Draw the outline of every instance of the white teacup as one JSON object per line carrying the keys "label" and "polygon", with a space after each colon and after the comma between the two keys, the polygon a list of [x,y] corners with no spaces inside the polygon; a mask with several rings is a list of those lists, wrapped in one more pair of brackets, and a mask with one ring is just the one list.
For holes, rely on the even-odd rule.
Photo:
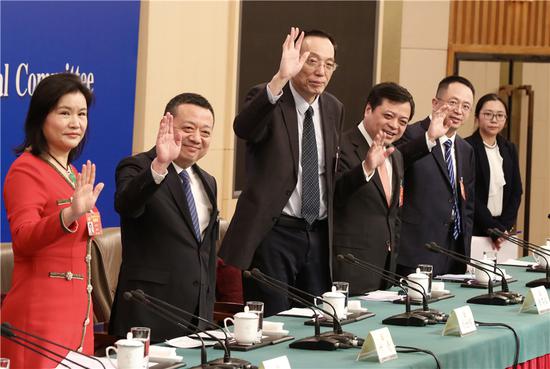
{"label": "white teacup", "polygon": [[278,332],[283,330],[284,324],[284,322],[277,322],[267,321],[263,321],[263,330],[270,331]]}
{"label": "white teacup", "polygon": [[432,292],[435,291],[444,291],[445,289],[445,283],[441,281],[433,281],[432,284]]}
{"label": "white teacup", "polygon": [[349,300],[348,303],[348,311],[353,311],[351,312],[357,311],[361,311],[362,309],[361,301],[359,300]]}
{"label": "white teacup", "polygon": [[423,290],[426,294],[429,289],[429,276],[423,273],[421,273],[419,268],[417,268],[415,273],[411,273],[406,278],[413,282],[408,282],[409,286],[413,288],[408,288],[408,294],[410,298],[417,300],[422,300],[423,298],[422,294],[414,290],[415,289],[421,291]]}
{"label": "white teacup", "polygon": [[227,324],[228,320],[232,322],[234,326],[234,337],[238,344],[245,345],[251,345],[257,341],[258,329],[258,315],[249,311],[247,306],[244,307],[244,312],[240,312],[235,314],[233,318],[228,317],[224,319],[224,325],[225,329],[229,334],[229,330]]}
{"label": "white teacup", "polygon": [[[106,348],[106,355],[110,363],[117,369],[134,369],[142,367],[144,359],[143,352],[144,354],[144,347],[143,342],[131,339],[122,339],[115,342],[116,347],[110,346]],[[115,352],[117,356],[117,364],[115,365],[110,355],[111,350]]]}
{"label": "white teacup", "polygon": [[[482,284],[487,284],[489,280],[490,277],[492,281],[496,279],[496,274],[492,272],[486,272],[482,269],[476,268],[474,268],[474,277],[476,281]],[[481,261],[485,264],[491,264],[489,265],[481,265],[485,268],[489,268],[490,269],[494,268],[494,263],[496,261],[487,258],[483,258]]]}
{"label": "white teacup", "polygon": [[[346,297],[343,293],[336,291],[336,287],[332,286],[332,291],[323,293],[322,298],[327,302],[323,302],[323,309],[327,311],[332,313],[336,312],[336,316],[340,319],[344,319],[346,317],[345,310],[345,301]],[[325,314],[323,314],[328,321],[332,320],[332,316]]]}
{"label": "white teacup", "polygon": [[[540,246],[541,252],[545,254],[546,259],[550,261],[550,245],[547,244],[547,245]],[[536,262],[543,268],[546,268],[546,260],[545,260],[540,256],[536,254],[533,254],[534,257]]]}

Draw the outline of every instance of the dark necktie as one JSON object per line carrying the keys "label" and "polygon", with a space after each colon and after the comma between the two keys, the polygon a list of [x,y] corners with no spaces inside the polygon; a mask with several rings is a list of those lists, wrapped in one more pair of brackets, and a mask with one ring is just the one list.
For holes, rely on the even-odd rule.
{"label": "dark necktie", "polygon": [[301,160],[302,172],[302,216],[310,225],[318,218],[320,206],[320,193],[319,184],[318,161],[317,148],[314,125],[312,117],[313,115],[313,108],[310,106],[306,112],[303,124],[302,141],[302,156]]}
{"label": "dark necktie", "polygon": [[187,202],[193,225],[193,229],[195,234],[196,239],[200,242],[201,240],[201,235],[198,217],[197,211],[196,210],[195,201],[191,190],[190,179],[189,175],[185,169],[179,173],[180,178],[182,179],[182,183]]}
{"label": "dark necktie", "polygon": [[448,140],[444,142],[445,150],[445,160],[449,177],[451,184],[453,192],[453,199],[454,197],[453,206],[452,210],[454,215],[453,229],[452,233],[455,240],[457,239],[460,233],[461,225],[460,226],[461,219],[458,204],[458,199],[456,186],[456,182],[454,174],[453,165],[451,154],[452,144],[452,140],[448,139]]}

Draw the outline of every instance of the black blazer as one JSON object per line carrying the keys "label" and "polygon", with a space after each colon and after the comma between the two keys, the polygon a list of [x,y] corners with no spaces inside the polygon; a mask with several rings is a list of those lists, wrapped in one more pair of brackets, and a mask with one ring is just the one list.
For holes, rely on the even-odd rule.
{"label": "black blazer", "polygon": [[[434,268],[434,275],[444,273],[445,257],[425,249],[425,243],[434,242],[447,249],[451,247],[451,239],[450,230],[453,201],[453,193],[444,158],[439,142],[428,155],[425,155],[427,148],[425,136],[429,126],[430,121],[429,117],[422,121],[409,125],[403,136],[396,144],[408,163],[410,158],[423,156],[406,167],[404,179],[404,202],[401,219],[402,223],[398,264],[413,268],[422,263],[432,264]],[[463,242],[456,251],[469,255],[473,224],[474,208],[475,159],[472,147],[463,139],[457,135],[455,139],[456,176],[459,205],[462,218],[462,236]]]}
{"label": "black blazer", "polygon": [[477,236],[487,236],[487,229],[492,228],[497,228],[503,232],[511,229],[516,223],[517,215],[521,200],[522,190],[521,175],[520,177],[518,154],[515,145],[500,135],[497,135],[497,143],[500,154],[503,159],[503,170],[506,183],[503,189],[503,201],[502,214],[497,217],[493,217],[487,207],[488,196],[490,177],[490,168],[485,148],[478,129],[471,135],[465,139],[474,148],[476,163],[476,178],[475,189],[476,187],[474,226],[473,234]]}
{"label": "black blazer", "polygon": [[127,301],[123,297],[124,292],[135,289],[141,289],[146,293],[208,319],[212,318],[215,290],[216,255],[215,244],[218,232],[215,179],[195,164],[193,169],[201,179],[206,192],[212,204],[212,210],[210,222],[204,233],[202,242],[196,239],[182,184],[173,166],[169,165],[167,177],[158,185],[154,181],[151,172],[151,164],[156,155],[155,149],[121,160],[116,171],[116,182],[115,207],[121,218],[122,248],[122,261],[117,290],[113,305],[110,324],[110,334],[124,337],[132,326],[146,326],[151,328],[152,340],[157,342],[189,333],[184,330],[158,317],[141,305]]}
{"label": "black blazer", "polygon": [[[339,177],[336,182],[335,198],[333,255],[351,253],[360,258],[385,269],[388,252],[388,246],[391,247],[389,269],[395,273],[396,261],[398,252],[400,221],[399,217],[400,207],[400,195],[404,171],[402,155],[397,149],[392,155],[392,199],[389,208],[378,172],[374,174],[370,181],[366,183],[362,163],[370,147],[357,126],[342,136],[341,151],[341,158],[339,166]],[[334,280],[341,280],[350,282],[350,293],[356,295],[382,288],[386,288],[386,284],[379,276],[374,273],[364,271],[353,266],[336,261],[334,256],[333,275]]]}
{"label": "black blazer", "polygon": [[[265,83],[255,87],[248,93],[245,105],[234,121],[234,130],[237,136],[246,141],[246,184],[238,200],[235,212],[220,249],[220,256],[227,263],[246,270],[250,265],[256,249],[276,222],[296,186],[298,169],[299,148],[297,115],[293,96],[288,83],[283,90],[285,92],[275,104],[271,104],[268,98]],[[343,105],[332,95],[325,92],[319,97],[325,152],[328,215],[329,221],[329,240],[333,239],[331,222],[333,209],[334,176],[337,147],[343,121],[344,113]]]}

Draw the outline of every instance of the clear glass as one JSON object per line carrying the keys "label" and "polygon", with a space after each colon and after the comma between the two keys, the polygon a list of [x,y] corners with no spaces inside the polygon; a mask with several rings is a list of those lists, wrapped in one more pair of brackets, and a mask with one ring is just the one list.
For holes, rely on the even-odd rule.
{"label": "clear glass", "polygon": [[148,368],[149,357],[149,353],[150,339],[151,329],[147,327],[131,327],[130,331],[132,335],[132,339],[137,340],[143,342],[144,348],[144,355],[143,368]]}
{"label": "clear glass", "polygon": [[247,301],[245,305],[249,308],[249,312],[255,313],[258,317],[258,327],[257,342],[261,342],[262,336],[263,323],[264,307],[264,303],[260,301]]}
{"label": "clear glass", "polygon": [[345,298],[344,312],[347,316],[348,310],[349,288],[349,282],[341,281],[334,281],[332,284],[336,291],[341,293],[344,294]]}
{"label": "clear glass", "polygon": [[426,293],[428,297],[431,297],[432,286],[433,272],[433,265],[427,264],[420,264],[416,267],[419,269],[420,273],[426,274],[428,277],[428,289]]}

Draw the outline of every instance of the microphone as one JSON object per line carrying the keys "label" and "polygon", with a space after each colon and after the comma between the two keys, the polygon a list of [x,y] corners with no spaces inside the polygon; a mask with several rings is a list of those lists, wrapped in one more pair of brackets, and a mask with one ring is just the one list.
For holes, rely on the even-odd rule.
{"label": "microphone", "polygon": [[[420,314],[421,311],[411,311],[410,304],[410,297],[401,280],[405,280],[399,276],[399,279],[388,276],[376,268],[372,268],[368,263],[364,264],[360,263],[358,259],[351,254],[347,254],[346,256],[339,254],[336,259],[341,262],[345,262],[360,268],[361,269],[373,272],[391,283],[397,285],[405,294],[405,304],[406,309],[405,313],[398,314],[387,318],[382,321],[383,324],[405,326],[424,326],[428,324],[435,324],[438,322],[431,316],[423,314]],[[424,296],[423,291],[407,285],[408,287]],[[425,305],[427,309],[427,303]]]}
{"label": "microphone", "polygon": [[497,305],[506,305],[518,303],[517,301],[509,298],[504,295],[495,293],[493,291],[493,282],[490,274],[492,270],[481,265],[485,264],[478,260],[473,264],[472,259],[461,254],[455,253],[441,247],[434,242],[431,243],[426,243],[425,245],[430,251],[443,254],[453,259],[474,267],[480,269],[488,275],[488,293],[470,298],[467,302],[476,304]]}
{"label": "microphone", "polygon": [[[343,332],[337,316],[319,307],[302,297],[290,291],[295,289],[306,296],[310,294],[296,288],[292,288],[282,282],[270,277],[269,278],[256,267],[251,271],[246,271],[242,274],[247,278],[251,278],[260,283],[284,295],[294,301],[313,310],[315,319],[315,336],[305,338],[292,342],[289,347],[294,348],[312,350],[320,350],[331,351],[340,348],[350,348],[354,346],[361,346],[363,343],[363,339],[357,337],[351,333]],[[317,314],[314,307],[333,318],[333,328],[334,332],[325,332],[320,335],[320,331]]]}
{"label": "microphone", "polygon": [[529,242],[507,234],[495,228],[493,228],[488,230],[488,234],[503,238],[508,241],[535,254],[541,257],[546,263],[546,277],[534,280],[527,283],[526,284],[527,287],[532,287],[543,286],[548,289],[550,286],[550,266],[548,258],[550,255],[545,252],[540,250],[540,247]]}
{"label": "microphone", "polygon": [[[224,334],[225,338],[225,345],[221,345],[222,349],[224,349],[225,354],[223,359],[216,359],[209,362],[211,364],[222,364],[228,362],[224,360],[231,360],[230,342],[230,338],[226,331],[219,325],[204,318],[200,316],[186,311],[178,307],[167,302],[147,294],[141,289],[137,289],[131,292],[142,296],[144,300],[148,299],[168,308],[176,311],[185,315],[185,316],[197,319],[205,323],[211,327],[219,330]],[[237,363],[245,365],[250,363],[239,359],[233,359],[232,363]]]}
{"label": "microphone", "polygon": [[[68,368],[71,368],[66,364],[62,362],[65,360],[72,364],[82,368],[88,368],[88,364],[86,366],[68,358],[42,345],[16,334],[15,332],[31,337],[38,341],[45,342],[68,351],[73,352],[86,358],[92,360],[99,362],[101,366],[105,369],[104,364],[96,358],[82,353],[60,344],[47,339],[16,328],[7,322],[1,323],[1,335],[12,342],[29,350],[54,362],[58,365]],[[49,354],[54,356],[47,355]]]}
{"label": "microphone", "polygon": [[[426,316],[428,318],[438,322],[447,320],[448,315],[437,310],[428,308],[428,300],[426,292],[424,288],[420,283],[383,268],[363,260],[357,258],[352,254],[348,253],[343,257],[356,264],[362,265],[368,270],[377,271],[377,274],[383,278],[387,277],[389,275],[394,280],[398,280],[398,285],[400,285],[404,279],[407,283],[407,287],[421,294],[422,298],[422,309],[413,310],[414,313]],[[419,287],[416,288],[410,287],[410,283],[413,283]]]}
{"label": "microphone", "polygon": [[244,368],[249,369],[256,368],[246,361],[237,359],[231,359],[228,347],[224,343],[224,342],[210,333],[201,329],[196,325],[182,318],[173,312],[148,299],[143,291],[139,290],[125,292],[123,295],[126,300],[131,300],[139,303],[143,305],[153,313],[174,324],[188,331],[195,333],[189,327],[205,334],[220,344],[220,346],[224,348],[224,356],[222,360],[218,359],[208,362],[204,340],[199,334],[197,336],[201,342],[201,364],[191,369],[206,368]]}

